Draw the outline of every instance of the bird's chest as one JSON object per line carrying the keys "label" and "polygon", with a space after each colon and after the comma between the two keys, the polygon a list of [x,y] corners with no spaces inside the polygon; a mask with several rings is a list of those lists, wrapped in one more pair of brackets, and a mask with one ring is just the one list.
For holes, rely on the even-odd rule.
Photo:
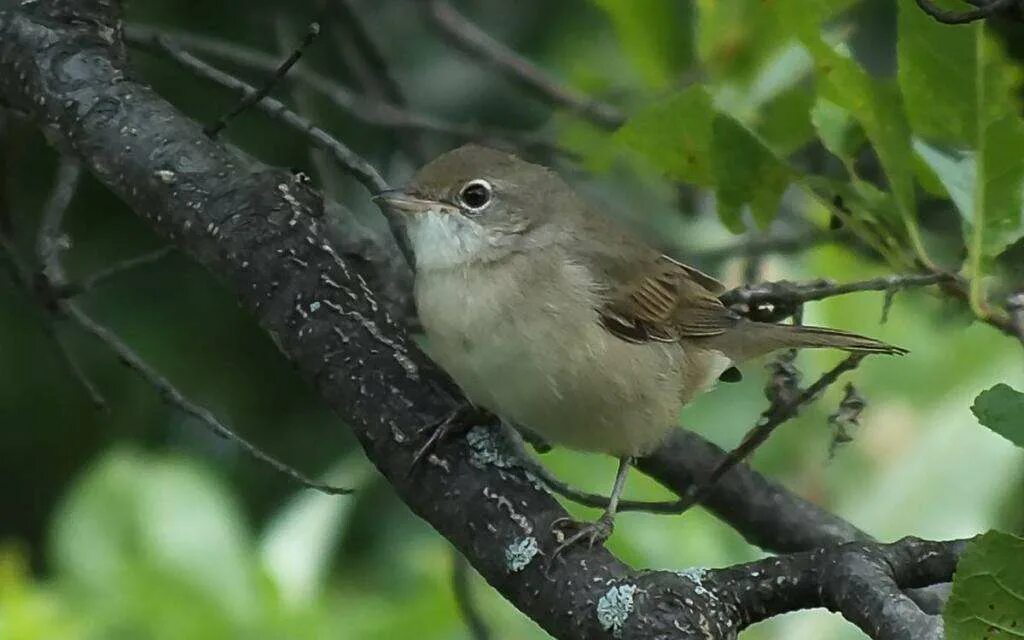
{"label": "bird's chest", "polygon": [[673,423],[679,406],[679,370],[681,353],[675,346],[629,344],[607,333],[597,319],[598,294],[586,270],[569,262],[558,268],[524,265],[468,272],[449,270],[418,275],[416,292],[420,317],[428,338],[427,352],[451,375],[473,401],[553,441],[578,448],[632,453],[648,446]]}
{"label": "bird's chest", "polygon": [[516,384],[535,399],[552,394],[561,379],[574,375],[581,354],[593,349],[595,318],[593,286],[582,269],[570,266],[555,268],[521,263],[488,268],[446,270],[419,276],[416,289],[418,310],[429,341],[428,351],[463,387],[473,400],[495,408],[493,398],[497,395],[515,393],[506,386]]}

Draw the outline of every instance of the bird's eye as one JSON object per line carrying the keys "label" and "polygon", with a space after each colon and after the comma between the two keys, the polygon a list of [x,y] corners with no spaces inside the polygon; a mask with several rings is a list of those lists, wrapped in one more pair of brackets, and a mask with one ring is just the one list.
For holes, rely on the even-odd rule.
{"label": "bird's eye", "polygon": [[486,180],[478,179],[469,182],[463,186],[459,194],[459,199],[462,206],[472,212],[479,212],[488,206],[492,199],[492,187]]}

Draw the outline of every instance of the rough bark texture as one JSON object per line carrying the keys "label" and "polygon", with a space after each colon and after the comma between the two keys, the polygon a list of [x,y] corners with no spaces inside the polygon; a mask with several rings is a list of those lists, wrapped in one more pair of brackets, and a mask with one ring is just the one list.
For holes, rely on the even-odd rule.
{"label": "rough bark texture", "polygon": [[[0,101],[38,124],[61,152],[77,156],[93,174],[155,228],[224,282],[274,339],[282,352],[355,432],[367,454],[408,506],[456,546],[480,573],[513,604],[559,638],[733,638],[744,626],[784,611],[821,605],[839,611],[878,638],[937,638],[937,622],[900,595],[899,589],[949,580],[961,544],[907,540],[891,545],[854,543],[717,570],[677,573],[632,570],[602,548],[573,550],[549,566],[548,559],[557,542],[548,529],[565,511],[540,485],[510,462],[508,450],[494,425],[478,425],[465,438],[445,444],[412,477],[406,474],[423,427],[444,417],[455,406],[445,376],[418,351],[375,294],[375,276],[368,263],[341,256],[329,243],[320,195],[290,173],[265,166],[203,135],[202,128],[131,76],[120,38],[119,6],[111,0],[58,0],[25,3],[0,13]],[[849,539],[857,530],[815,509],[819,533],[804,539],[775,537],[774,547],[790,548]],[[735,491],[744,491],[744,475],[737,473]],[[752,531],[766,514],[750,515]],[[645,463],[655,472],[660,463],[656,458]]]}

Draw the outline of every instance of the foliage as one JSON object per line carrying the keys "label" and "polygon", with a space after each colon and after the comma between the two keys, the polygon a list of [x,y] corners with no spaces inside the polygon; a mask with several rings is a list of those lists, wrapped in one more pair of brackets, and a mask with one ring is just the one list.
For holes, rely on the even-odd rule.
{"label": "foliage", "polygon": [[960,561],[954,579],[952,592],[944,612],[945,626],[948,640],[977,640],[983,638],[993,640],[1007,640],[1024,637],[1024,538],[995,531],[990,531],[972,542]]}
{"label": "foliage", "polygon": [[[801,187],[828,206],[833,197],[841,194],[853,228],[897,266],[934,262],[922,233],[918,190],[934,191],[935,176],[963,218],[968,259],[965,268],[972,281],[972,301],[980,315],[985,315],[984,277],[993,258],[1024,233],[1021,195],[1024,191],[1024,119],[1015,106],[1022,68],[1004,54],[1003,47],[980,22],[968,28],[951,29],[932,20],[910,2],[899,5],[897,82],[872,76],[859,63],[828,20],[847,3],[807,3],[789,0],[772,4],[732,2],[698,4],[698,48],[711,76],[707,83],[687,89],[634,115],[615,136],[619,143],[643,157],[670,178],[698,184],[715,190],[719,214],[727,229],[743,231],[741,209],[746,205],[762,229],[775,217],[782,192],[789,185]],[[768,118],[794,120],[794,114],[812,124],[822,146],[842,162],[847,175],[830,184],[820,172],[793,166],[791,145],[776,144],[765,134],[786,128]],[[870,180],[858,172],[859,161],[869,151],[885,181]],[[771,101],[800,91],[813,92],[814,100],[788,101],[785,111],[767,108]],[[750,115],[752,107],[761,107],[756,117]]]}
{"label": "foliage", "polygon": [[[916,293],[899,294],[888,325],[878,325],[880,296],[864,295],[807,307],[807,320],[876,335],[913,350],[898,362],[868,359],[855,380],[869,401],[860,435],[830,463],[826,419],[839,399],[833,392],[774,438],[754,462],[760,469],[882,538],[963,536],[1015,522],[999,515],[1001,503],[1020,515],[1020,455],[1011,445],[971,430],[970,398],[980,422],[1019,445],[1024,416],[1019,389],[1022,383],[1016,344],[969,318],[998,314],[1005,294],[1024,285],[1011,245],[1022,246],[1024,171],[1020,52],[983,23],[953,28],[925,17],[910,0],[697,0],[579,0],[571,3],[465,3],[489,31],[549,69],[571,69],[570,84],[599,86],[631,116],[612,134],[560,113],[546,130],[601,174],[582,183],[683,258],[741,240],[779,236],[840,220],[856,241],[809,249],[801,258],[771,256],[763,262],[770,277],[858,279],[935,265],[966,277],[974,309]],[[336,499],[299,494],[269,471],[240,462],[77,335],[66,336],[109,398],[110,414],[91,411],[23,297],[0,278],[0,443],[6,478],[0,553],[0,638],[294,638],[466,638],[448,585],[449,550],[351,458],[344,431],[280,361],[272,345],[208,277],[181,259],[124,278],[89,299],[90,305],[196,399],[303,468],[325,468],[334,458],[363,487],[357,497]],[[366,19],[414,107],[453,120],[536,127],[544,118],[537,104],[515,97],[497,73],[470,67],[413,24],[401,3],[365,3]],[[681,518],[625,514],[610,544],[623,559],[643,566],[725,565],[759,553],[703,511]],[[77,277],[153,246],[155,238],[91,181],[75,201],[68,262]],[[128,5],[128,21],[167,25],[273,51],[265,2],[242,14],[230,3],[208,3],[196,14],[166,0],[138,0]],[[273,164],[300,168],[321,180],[361,215],[369,210],[363,193],[329,171],[319,173],[298,137],[248,113],[229,129],[228,140]],[[686,409],[682,421],[726,447],[735,444],[763,406],[760,371],[751,365],[742,384],[721,386]],[[1020,545],[1018,538],[990,533],[975,544],[961,568],[948,618],[983,615],[988,602],[1019,606],[985,571]],[[299,94],[315,120],[402,179],[412,161],[394,158],[400,132],[367,128],[333,106]],[[48,187],[50,163],[41,140],[24,136],[5,148],[21,150],[9,181],[21,226],[30,228]],[[173,67],[134,53],[142,76],[200,121],[218,115],[230,101]],[[810,612],[752,628],[743,638],[860,638],[835,618]],[[557,451],[543,459],[559,476],[592,490],[605,490],[610,461]],[[485,616],[502,637],[543,637],[477,580]],[[328,38],[309,52],[309,65],[355,87],[359,75],[345,70]],[[695,186],[714,201],[714,217],[680,199],[679,182]],[[733,283],[749,262],[742,257],[699,265]],[[630,482],[631,498],[665,497],[652,483],[637,477]],[[315,11],[301,2],[278,10],[296,27]],[[831,362],[827,353],[800,356],[808,378]],[[428,155],[456,144],[452,139],[424,136]]]}
{"label": "foliage", "polygon": [[1020,447],[1024,447],[1024,393],[1015,390],[1008,385],[1000,383],[983,392],[975,399],[972,410],[980,423],[996,432]]}

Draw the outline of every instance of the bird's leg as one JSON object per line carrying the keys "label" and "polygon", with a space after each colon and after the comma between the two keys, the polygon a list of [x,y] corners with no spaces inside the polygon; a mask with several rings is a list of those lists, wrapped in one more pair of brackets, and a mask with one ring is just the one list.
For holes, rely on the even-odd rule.
{"label": "bird's leg", "polygon": [[484,422],[490,418],[490,414],[485,410],[466,402],[458,406],[442,419],[420,429],[419,434],[428,433],[427,438],[416,452],[407,472],[409,476],[419,467],[421,463],[436,447],[440,443],[451,436],[463,433],[476,424]]}
{"label": "bird's leg", "polygon": [[568,536],[555,550],[552,556],[552,560],[560,556],[565,550],[582,541],[586,541],[589,548],[597,543],[605,541],[611,534],[614,528],[614,520],[620,497],[624,489],[627,476],[633,460],[627,456],[619,458],[619,465],[614,483],[605,512],[597,521],[586,523],[581,523],[569,518],[560,518],[552,523],[552,529],[574,528],[575,532]]}

